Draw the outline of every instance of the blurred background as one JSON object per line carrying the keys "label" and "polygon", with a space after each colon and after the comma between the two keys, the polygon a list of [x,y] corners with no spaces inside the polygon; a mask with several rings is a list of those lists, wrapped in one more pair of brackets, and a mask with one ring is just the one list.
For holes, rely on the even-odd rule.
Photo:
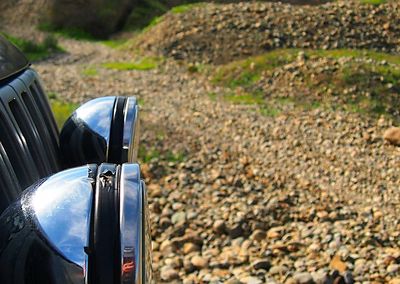
{"label": "blurred background", "polygon": [[308,1],[243,1],[91,0],[0,0],[0,33],[19,46],[30,59],[42,79],[60,127],[72,111],[80,104],[92,98],[110,95],[134,95],[139,99],[142,127],[139,155],[143,174],[148,184],[152,226],[154,269],[158,283],[400,283],[400,193],[399,189],[400,139],[399,121],[400,117],[400,2],[393,0]]}

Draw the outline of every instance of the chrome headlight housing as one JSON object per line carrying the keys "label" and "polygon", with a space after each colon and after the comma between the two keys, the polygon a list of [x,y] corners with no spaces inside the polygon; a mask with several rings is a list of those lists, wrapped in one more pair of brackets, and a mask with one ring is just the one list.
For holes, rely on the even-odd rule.
{"label": "chrome headlight housing", "polygon": [[98,163],[106,162],[113,163],[136,162],[137,156],[139,137],[139,122],[137,101],[135,97],[120,97],[113,96],[109,97],[103,97],[94,99],[84,104],[77,109],[66,122],[63,127],[60,136],[60,148],[63,159],[63,163],[66,168],[77,166],[89,163]]}
{"label": "chrome headlight housing", "polygon": [[100,166],[88,165],[63,171],[40,181],[28,188],[19,200],[8,208],[0,218],[0,283],[146,283],[151,283],[151,256],[149,223],[147,210],[146,189],[140,178],[140,169],[138,164],[124,164],[120,166],[113,164],[101,164]]}

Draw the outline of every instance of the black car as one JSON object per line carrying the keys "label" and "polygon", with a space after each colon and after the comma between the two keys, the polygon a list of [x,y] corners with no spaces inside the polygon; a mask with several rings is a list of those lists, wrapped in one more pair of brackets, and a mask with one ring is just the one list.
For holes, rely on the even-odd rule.
{"label": "black car", "polygon": [[92,100],[79,107],[66,122],[60,134],[38,76],[22,53],[8,41],[0,37],[0,213],[0,283],[63,283],[148,283],[152,282],[151,263],[151,247],[145,183],[141,180],[140,168],[137,163],[139,112],[136,99],[132,97],[105,97]]}

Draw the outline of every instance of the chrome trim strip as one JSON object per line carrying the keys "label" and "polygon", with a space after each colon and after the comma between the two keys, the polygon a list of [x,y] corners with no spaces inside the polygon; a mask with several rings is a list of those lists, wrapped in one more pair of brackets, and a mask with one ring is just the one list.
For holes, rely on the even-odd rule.
{"label": "chrome trim strip", "polygon": [[137,104],[137,101],[135,97],[128,97],[124,112],[124,117],[123,150],[122,148],[124,158],[126,157],[125,161],[130,162],[128,163],[133,163],[137,162],[137,158],[139,141],[139,108]]}
{"label": "chrome trim strip", "polygon": [[120,193],[120,212],[121,264],[121,283],[128,284],[138,284],[145,283],[141,274],[143,262],[143,257],[142,244],[144,240],[142,239],[143,231],[142,217],[143,211],[143,196],[140,175],[140,169],[138,164],[123,164],[121,168]]}

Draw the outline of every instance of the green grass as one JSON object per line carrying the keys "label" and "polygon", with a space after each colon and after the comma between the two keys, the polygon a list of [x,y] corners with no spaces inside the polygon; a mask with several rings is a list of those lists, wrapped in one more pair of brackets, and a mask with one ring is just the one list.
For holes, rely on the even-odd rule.
{"label": "green grass", "polygon": [[62,128],[65,122],[73,112],[78,106],[77,104],[69,103],[51,99],[50,102],[53,113],[57,124],[59,128]]}
{"label": "green grass", "polygon": [[173,7],[170,11],[175,14],[178,14],[187,12],[193,9],[193,8],[200,7],[206,4],[202,3],[194,3],[192,4],[186,4]]}
{"label": "green grass", "polygon": [[366,4],[378,5],[383,4],[388,1],[384,0],[360,0],[361,3]]}
{"label": "green grass", "polygon": [[129,40],[127,39],[115,39],[111,40],[107,40],[101,41],[101,43],[111,48],[112,48],[116,49],[121,47]]}
{"label": "green grass", "polygon": [[264,103],[264,99],[261,93],[241,93],[237,94],[232,92],[225,95],[224,94],[224,99],[233,103],[236,104],[252,105],[255,104],[262,104]]}
{"label": "green grass", "polygon": [[128,18],[124,29],[128,31],[139,31],[143,29],[149,28],[155,25],[160,22],[161,18],[160,16],[168,11],[168,7],[164,5],[161,1],[157,0],[144,0],[139,2]]}
{"label": "green grass", "polygon": [[144,99],[142,98],[137,98],[137,103],[139,106],[140,107],[144,106]]}
{"label": "green grass", "polygon": [[50,23],[42,23],[38,25],[38,29],[42,31],[50,32],[57,35],[67,38],[69,38],[79,40],[86,40],[93,41],[97,39],[94,36],[87,32],[81,29],[77,28],[60,28],[56,27]]}
{"label": "green grass", "polygon": [[163,59],[152,57],[146,57],[136,62],[112,62],[104,63],[102,66],[107,69],[109,69],[121,71],[136,70],[145,71],[157,68],[160,63]]}
{"label": "green grass", "polygon": [[296,49],[282,49],[269,52],[263,55],[253,57],[243,60],[235,61],[226,65],[219,67],[213,76],[212,81],[217,84],[221,84],[232,88],[240,86],[244,87],[249,86],[256,82],[260,79],[262,74],[277,67],[284,65],[296,59],[298,52]]}
{"label": "green grass", "polygon": [[179,163],[185,160],[185,155],[182,153],[177,153],[170,151],[168,151],[164,153],[153,147],[149,148],[143,145],[142,144],[139,148],[138,156],[139,160],[145,163],[151,162],[152,160],[156,159],[165,161],[170,162]]}
{"label": "green grass", "polygon": [[[290,103],[305,110],[309,110],[321,107],[340,107],[349,111],[362,113],[374,116],[386,113],[396,113],[400,107],[400,56],[371,51],[344,49],[337,50],[302,50],[308,60],[316,60],[320,58],[337,59],[341,58],[372,59],[372,61],[364,60],[351,60],[337,66],[332,73],[322,74],[315,74],[307,69],[300,69],[300,77],[284,81],[280,88],[284,88],[290,83],[294,83],[299,93],[289,100],[276,102],[278,106]],[[263,78],[273,80],[272,74],[277,71],[286,72],[283,68],[286,64],[295,62],[301,49],[282,49],[269,52],[265,54],[248,58],[244,60],[235,61],[217,68],[211,75],[213,83],[230,88],[233,91],[224,97],[233,103],[250,104],[257,104],[261,106],[261,113],[274,116],[277,112],[270,100],[276,100],[277,96],[268,97],[267,103],[257,84]],[[332,90],[331,94],[327,94],[328,89]]]}
{"label": "green grass", "polygon": [[98,75],[98,70],[96,68],[92,67],[89,67],[85,68],[82,72],[83,75],[89,77],[95,76]]}
{"label": "green grass", "polygon": [[4,36],[7,39],[20,49],[30,61],[37,61],[42,60],[57,52],[63,52],[63,50],[60,46],[59,48],[56,38],[52,36],[48,36],[41,42],[35,42],[21,38],[17,37],[1,32],[0,31],[0,35]]}
{"label": "green grass", "polygon": [[165,13],[169,12],[176,14],[184,13],[194,8],[205,4],[203,3],[195,3],[201,1],[192,0],[182,1],[184,5],[175,6],[169,10],[168,6],[163,3],[163,1],[155,0],[143,0],[137,5],[130,15],[127,21],[126,25],[124,29],[128,31],[145,31],[156,25],[161,22]]}

